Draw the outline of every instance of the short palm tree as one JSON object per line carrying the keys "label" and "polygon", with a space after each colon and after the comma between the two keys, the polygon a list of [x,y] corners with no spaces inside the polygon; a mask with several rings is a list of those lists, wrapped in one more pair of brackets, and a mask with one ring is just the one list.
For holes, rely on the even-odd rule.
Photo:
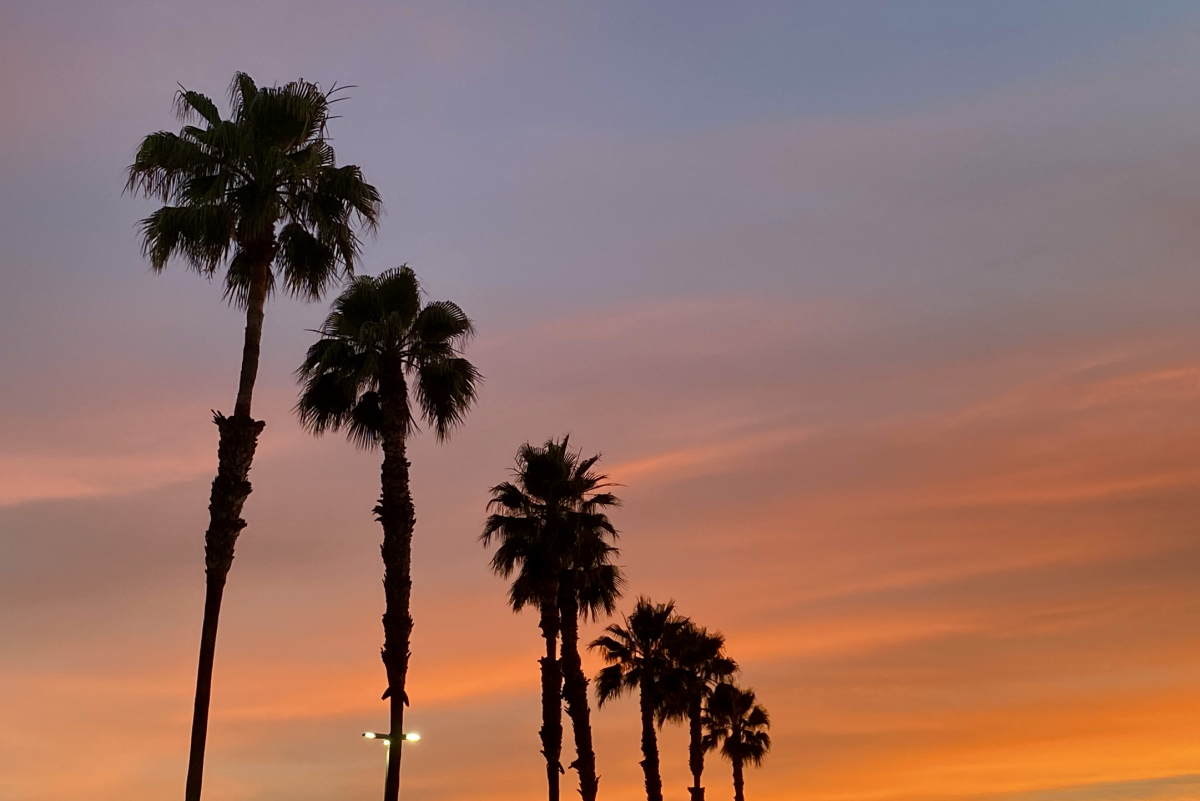
{"label": "short palm tree", "polygon": [[[498,541],[491,568],[503,578],[513,578],[508,597],[515,612],[529,606],[538,607],[545,652],[541,664],[543,722],[540,734],[546,765],[549,799],[558,800],[561,764],[563,673],[566,668],[566,693],[576,741],[577,759],[572,765],[579,771],[581,793],[585,801],[594,801],[598,786],[586,694],[587,681],[582,672],[577,643],[579,615],[612,610],[623,581],[619,569],[609,561],[618,551],[609,541],[617,536],[604,511],[620,503],[611,493],[601,491],[608,486],[606,477],[591,470],[599,457],[583,458],[569,449],[569,437],[537,447],[527,443],[518,450],[513,480],[491,488],[490,514],[480,539],[487,545]],[[558,649],[560,633],[563,638],[562,659]]]}
{"label": "short palm tree", "polygon": [[704,704],[718,684],[730,680],[739,669],[737,663],[724,654],[724,637],[719,633],[712,633],[688,620],[680,629],[677,636],[669,645],[671,660],[677,670],[677,676],[660,712],[660,720],[687,720],[689,727],[689,767],[693,777],[693,785],[689,790],[691,801],[704,801],[704,788],[700,785],[704,766],[704,754],[702,718]]}
{"label": "short palm tree", "polygon": [[[296,410],[304,426],[315,434],[344,429],[351,440],[363,447],[382,446],[381,498],[375,512],[382,525],[385,599],[383,660],[389,684],[383,698],[390,698],[390,733],[402,733],[411,632],[411,552],[416,513],[410,491],[406,444],[420,417],[432,427],[439,441],[446,439],[474,403],[480,376],[460,352],[473,331],[471,322],[456,304],[438,301],[422,305],[420,284],[412,270],[405,266],[377,276],[355,278],[338,297],[298,373],[304,386]],[[384,799],[393,801],[398,797],[401,748],[390,748]]]}
{"label": "short palm tree", "polygon": [[614,624],[607,627],[604,635],[592,642],[588,648],[598,651],[607,664],[596,677],[596,693],[600,706],[628,692],[638,691],[639,695],[644,781],[648,801],[663,801],[656,730],[656,722],[665,699],[671,692],[670,686],[675,679],[675,667],[670,657],[669,646],[687,620],[675,614],[673,602],[654,604],[647,598],[640,596],[632,613],[625,618],[624,624]]}
{"label": "short palm tree", "polygon": [[217,628],[223,593],[237,537],[246,524],[240,513],[251,490],[248,475],[263,422],[251,419],[252,396],[258,368],[265,301],[278,283],[295,296],[316,300],[340,275],[353,273],[360,249],[356,228],[374,229],[381,211],[379,195],[355,166],[337,166],[327,133],[332,93],[304,80],[262,89],[248,75],[237,73],[230,88],[231,116],[224,119],[211,99],[195,91],[179,90],[175,109],[184,125],[179,133],[160,131],[144,138],[128,171],[127,190],[160,200],[164,205],[141,222],[144,252],[157,272],[174,256],[208,278],[223,270],[226,297],[247,313],[238,391],[232,417],[213,413],[219,431],[218,472],[211,489],[210,524],[206,534],[206,593],[185,798],[190,801],[200,798]]}
{"label": "short palm tree", "polygon": [[728,682],[717,685],[709,699],[703,721],[706,731],[704,742],[705,750],[713,750],[719,747],[722,755],[732,762],[735,801],[744,801],[744,764],[759,766],[770,749],[771,741],[767,730],[771,726],[766,708],[758,704],[753,690],[743,690]]}

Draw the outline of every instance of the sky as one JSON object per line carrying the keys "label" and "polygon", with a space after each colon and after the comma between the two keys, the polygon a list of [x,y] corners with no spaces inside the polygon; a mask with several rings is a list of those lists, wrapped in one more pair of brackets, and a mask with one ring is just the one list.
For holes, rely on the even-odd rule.
{"label": "sky", "polygon": [[[179,84],[221,99],[239,69],[265,84],[301,78],[349,87],[331,129],[340,162],[358,164],[383,195],[387,215],[362,254],[369,274],[408,262],[433,298],[456,300],[478,323],[468,354],[487,378],[477,407],[448,444],[418,435],[411,448],[416,516],[411,722],[424,739],[405,748],[403,797],[417,801],[514,801],[540,797],[538,631],[533,613],[512,614],[479,540],[488,487],[508,477],[517,446],[565,434],[620,484],[621,561],[631,581],[623,612],[643,593],[720,632],[772,719],[773,752],[746,780],[755,801],[1178,801],[1200,797],[1200,320],[1200,92],[1200,5],[1162,0],[740,2],[184,2],[0,0],[0,696],[0,800],[150,801],[182,793],[203,593],[203,535],[216,440],[210,410],[232,410],[243,322],[212,284],[174,264],[155,276],[141,255],[135,224],[155,206],[121,191],[139,137],[176,126],[171,103]],[[308,801],[378,797],[383,751],[358,735],[383,725],[377,454],[303,432],[292,416],[295,371],[327,307],[275,297],[268,308],[255,415],[266,421],[220,626],[205,790],[208,801]],[[639,798],[637,702],[627,698],[593,712],[603,798]],[[671,725],[660,734],[667,799],[686,798],[686,733]],[[704,777],[711,800],[732,797],[729,765],[712,755]]]}

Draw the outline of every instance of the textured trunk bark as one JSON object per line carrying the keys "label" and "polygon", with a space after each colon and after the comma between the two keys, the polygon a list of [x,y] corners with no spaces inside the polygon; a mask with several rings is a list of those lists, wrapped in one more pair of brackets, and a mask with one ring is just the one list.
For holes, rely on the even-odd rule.
{"label": "textured trunk bark", "polygon": [[688,714],[689,718],[689,767],[693,777],[693,786],[689,788],[689,792],[691,801],[704,801],[704,789],[701,785],[701,778],[704,766],[704,751],[702,743],[702,729],[701,725],[702,701],[700,693],[694,693],[689,702]]}
{"label": "textured trunk bark", "polygon": [[733,759],[733,781],[734,785],[735,801],[744,801],[744,787],[743,764],[741,759]]}
{"label": "textured trunk bark", "polygon": [[254,268],[248,302],[244,349],[234,416],[230,418],[214,412],[214,421],[219,428],[218,473],[212,484],[210,499],[210,524],[206,534],[206,594],[195,695],[188,768],[185,789],[185,801],[200,801],[218,623],[226,579],[233,560],[236,540],[246,523],[241,517],[243,505],[252,489],[248,477],[258,438],[266,423],[251,419],[251,400],[257,372],[269,267],[275,251],[272,246],[269,254],[260,259]]}
{"label": "textured trunk bark", "polygon": [[559,778],[561,773],[562,713],[561,695],[562,691],[561,667],[557,657],[560,617],[557,604],[557,587],[542,601],[540,626],[546,645],[546,653],[539,661],[541,666],[543,722],[540,734],[546,765],[549,801],[558,801],[560,793]]}
{"label": "textured trunk bark", "polygon": [[211,695],[211,683],[215,654],[217,628],[225,580],[224,575],[209,573],[206,578],[206,592],[192,724],[188,771],[186,780],[185,797],[188,801],[199,801],[201,795],[208,717]]}
{"label": "textured trunk bark", "polygon": [[641,764],[644,773],[647,801],[663,801],[657,741],[654,718],[654,705],[643,686],[640,696],[640,705],[642,728],[642,735],[641,744],[643,755]]}
{"label": "textured trunk bark", "polygon": [[243,352],[238,391],[234,411],[234,417],[250,417],[252,397],[260,358],[261,340],[270,265],[277,248],[273,245],[257,259],[254,267],[249,291]]}
{"label": "textured trunk bark", "polygon": [[387,675],[390,704],[390,743],[384,801],[398,800],[404,726],[404,706],[407,701],[406,679],[410,655],[410,641],[413,622],[410,613],[411,591],[411,550],[415,519],[415,511],[409,487],[409,463],[406,457],[405,418],[407,391],[400,365],[384,365],[380,383],[380,400],[383,419],[381,436],[384,455],[381,471],[381,500],[375,511],[383,527],[382,557],[384,565],[385,612],[383,616],[384,644],[381,655]]}
{"label": "textured trunk bark", "polygon": [[590,712],[587,693],[588,681],[583,672],[578,643],[578,627],[579,613],[576,593],[568,577],[564,577],[563,585],[560,589],[560,601],[562,640],[562,661],[564,696],[567,703],[567,711],[572,723],[577,756],[570,766],[577,770],[579,779],[579,790],[583,801],[596,801],[598,784],[590,723]]}

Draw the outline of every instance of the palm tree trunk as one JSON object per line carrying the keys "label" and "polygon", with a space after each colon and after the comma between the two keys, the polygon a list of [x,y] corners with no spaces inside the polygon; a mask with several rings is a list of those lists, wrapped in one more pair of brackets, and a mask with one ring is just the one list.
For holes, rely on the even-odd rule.
{"label": "palm tree trunk", "polygon": [[693,777],[693,785],[689,790],[691,801],[704,801],[704,788],[700,785],[704,764],[704,751],[702,743],[701,704],[701,693],[693,693],[689,703],[688,715],[689,719],[689,767]]}
{"label": "palm tree trunk", "polygon": [[579,790],[583,801],[595,801],[598,788],[587,693],[588,681],[583,672],[578,643],[578,603],[574,588],[570,584],[568,576],[564,576],[564,587],[560,588],[560,600],[562,639],[562,661],[564,694],[567,704],[567,711],[572,723],[577,756],[570,766],[577,770],[579,778]]}
{"label": "palm tree trunk", "polygon": [[390,703],[390,743],[384,797],[384,801],[398,800],[404,726],[404,707],[407,702],[406,680],[410,654],[410,641],[413,624],[410,612],[411,592],[411,550],[415,519],[415,511],[409,487],[409,463],[406,457],[404,414],[407,390],[398,366],[384,365],[384,374],[380,383],[380,399],[383,418],[381,436],[384,456],[381,472],[381,500],[375,511],[384,531],[381,553],[384,564],[385,611],[383,616],[384,644],[381,655],[387,674]]}
{"label": "palm tree trunk", "polygon": [[647,801],[663,801],[657,740],[654,719],[654,706],[644,686],[640,695],[640,706],[642,726],[642,735],[641,744],[643,755],[641,764],[644,773]]}
{"label": "palm tree trunk", "polygon": [[733,781],[734,785],[735,801],[744,801],[744,788],[743,761],[739,758],[733,759]]}
{"label": "palm tree trunk", "polygon": [[247,312],[242,361],[239,379],[239,387],[234,410],[234,417],[250,418],[252,397],[260,359],[261,341],[270,266],[278,246],[273,245],[262,251],[254,266],[247,301]]}
{"label": "palm tree trunk", "polygon": [[561,705],[562,683],[561,666],[557,657],[560,617],[557,602],[557,588],[541,602],[541,616],[540,625],[546,646],[546,653],[539,661],[541,666],[543,723],[540,734],[546,765],[549,801],[559,801],[559,779],[562,769],[560,760],[562,737]]}
{"label": "palm tree trunk", "polygon": [[214,422],[219,428],[218,473],[212,484],[210,498],[210,524],[205,537],[206,573],[206,593],[192,725],[188,770],[185,788],[185,801],[200,801],[218,623],[225,584],[234,556],[236,540],[246,523],[240,516],[245,501],[252,489],[248,476],[259,436],[266,423],[250,418],[252,392],[257,372],[270,257],[255,265],[248,301],[243,358],[234,416],[229,418],[214,411]]}

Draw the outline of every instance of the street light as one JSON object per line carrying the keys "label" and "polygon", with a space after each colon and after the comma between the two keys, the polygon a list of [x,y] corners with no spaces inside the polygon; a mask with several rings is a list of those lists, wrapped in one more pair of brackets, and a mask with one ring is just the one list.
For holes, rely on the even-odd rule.
{"label": "street light", "polygon": [[400,742],[406,741],[415,742],[421,739],[420,735],[416,733],[404,733],[394,736],[390,733],[364,732],[362,736],[367,739],[381,740],[385,746],[385,771],[390,764],[390,748],[393,740]]}
{"label": "street light", "polygon": [[363,737],[370,739],[379,739],[386,745],[390,746],[392,740],[405,741],[418,741],[422,738],[416,733],[403,733],[396,737],[394,737],[389,733],[364,732]]}
{"label": "street light", "polygon": [[389,733],[364,732],[362,736],[368,739],[374,739],[382,741],[385,745],[385,767],[390,763],[390,747],[393,740],[414,742],[421,739],[420,735],[416,733],[403,733],[394,737]]}

